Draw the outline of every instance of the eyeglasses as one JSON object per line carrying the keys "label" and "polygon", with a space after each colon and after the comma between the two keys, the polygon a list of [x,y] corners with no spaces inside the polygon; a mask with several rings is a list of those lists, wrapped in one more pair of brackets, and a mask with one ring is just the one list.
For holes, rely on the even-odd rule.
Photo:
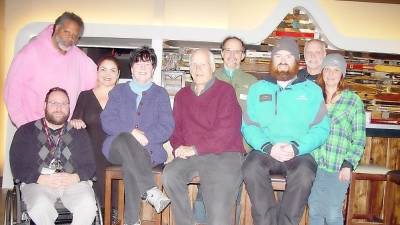
{"label": "eyeglasses", "polygon": [[232,54],[239,55],[243,53],[243,50],[237,50],[227,49],[223,49],[223,51],[227,54]]}
{"label": "eyeglasses", "polygon": [[48,101],[47,104],[52,107],[65,107],[69,106],[70,103],[68,102],[60,102],[52,101]]}

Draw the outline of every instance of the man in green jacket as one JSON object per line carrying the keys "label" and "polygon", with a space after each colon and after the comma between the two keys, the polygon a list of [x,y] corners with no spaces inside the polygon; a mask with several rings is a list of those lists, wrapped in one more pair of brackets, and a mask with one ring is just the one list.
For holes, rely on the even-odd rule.
{"label": "man in green jacket", "polygon": [[[239,38],[235,36],[227,36],[223,41],[221,45],[221,53],[223,60],[224,64],[222,68],[217,69],[214,73],[217,79],[224,81],[232,85],[235,90],[237,99],[241,107],[242,111],[246,111],[246,103],[248,91],[251,85],[257,82],[257,78],[252,75],[241,70],[240,67],[241,62],[244,60],[246,51],[244,42]],[[244,139],[244,145],[247,153],[251,150],[250,146],[249,146]]]}
{"label": "man in green jacket", "polygon": [[[321,89],[314,82],[307,80],[303,77],[297,77],[298,71],[299,51],[297,43],[292,38],[282,38],[272,50],[272,58],[270,74],[266,79],[258,82],[250,88],[247,100],[247,110],[243,115],[242,132],[246,140],[254,150],[249,153],[242,167],[245,183],[252,205],[252,216],[255,225],[297,225],[301,219],[311,188],[317,168],[317,164],[309,153],[324,143],[329,133],[329,121]],[[270,174],[280,174],[286,176],[286,188],[279,206],[276,202],[270,179]]]}
{"label": "man in green jacket", "polygon": [[243,41],[239,38],[234,36],[229,36],[222,41],[221,48],[221,53],[224,63],[223,67],[216,70],[215,73],[215,77],[230,84],[234,87],[236,94],[237,99],[243,111],[246,104],[248,90],[251,85],[258,80],[252,75],[241,70],[240,67],[240,63],[244,60],[245,56],[245,45]]}

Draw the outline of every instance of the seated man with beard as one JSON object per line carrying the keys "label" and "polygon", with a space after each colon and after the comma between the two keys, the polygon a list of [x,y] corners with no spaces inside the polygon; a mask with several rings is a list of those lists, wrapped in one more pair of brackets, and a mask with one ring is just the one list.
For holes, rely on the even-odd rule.
{"label": "seated man with beard", "polygon": [[44,107],[45,117],[25,124],[18,128],[13,139],[10,150],[10,162],[13,176],[22,182],[21,187],[22,199],[26,206],[28,214],[35,224],[46,225],[53,225],[58,215],[54,205],[59,198],[63,204],[73,215],[72,225],[88,225],[92,223],[96,215],[97,208],[94,193],[90,179],[95,175],[95,162],[90,140],[85,128],[78,130],[68,125],[69,109],[70,100],[65,90],[57,87],[49,90],[45,98]]}
{"label": "seated man with beard", "polygon": [[[242,167],[243,176],[252,206],[252,216],[255,225],[298,225],[308,199],[317,168],[317,164],[309,153],[325,142],[329,132],[329,122],[321,89],[313,82],[297,76],[298,71],[299,51],[297,43],[291,38],[282,38],[273,49],[270,76],[252,86],[249,91],[247,101],[247,111],[244,112],[242,130],[244,137],[253,149],[248,155]],[[280,205],[276,204],[270,177],[274,174],[280,174],[286,177],[286,187]]]}

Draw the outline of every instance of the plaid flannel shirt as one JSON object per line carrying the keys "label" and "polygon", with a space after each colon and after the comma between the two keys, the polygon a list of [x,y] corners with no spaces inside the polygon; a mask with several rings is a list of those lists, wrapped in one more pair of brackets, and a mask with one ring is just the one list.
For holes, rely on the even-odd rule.
{"label": "plaid flannel shirt", "polygon": [[364,151],[366,137],[365,126],[365,112],[363,103],[356,93],[346,90],[341,93],[340,99],[328,110],[328,115],[331,119],[330,133],[327,142],[311,153],[312,154],[320,168],[330,172],[338,172],[341,168],[344,162],[346,161],[352,165],[354,170],[356,168],[361,157]]}

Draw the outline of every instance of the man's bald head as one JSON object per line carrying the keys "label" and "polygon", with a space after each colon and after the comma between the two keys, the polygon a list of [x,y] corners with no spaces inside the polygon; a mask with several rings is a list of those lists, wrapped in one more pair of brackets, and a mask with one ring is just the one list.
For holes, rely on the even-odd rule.
{"label": "man's bald head", "polygon": [[196,85],[204,85],[208,83],[213,77],[213,73],[215,69],[214,55],[207,49],[201,48],[203,49],[198,49],[194,51],[190,57],[189,61],[190,67],[190,72],[192,76],[193,80]]}

